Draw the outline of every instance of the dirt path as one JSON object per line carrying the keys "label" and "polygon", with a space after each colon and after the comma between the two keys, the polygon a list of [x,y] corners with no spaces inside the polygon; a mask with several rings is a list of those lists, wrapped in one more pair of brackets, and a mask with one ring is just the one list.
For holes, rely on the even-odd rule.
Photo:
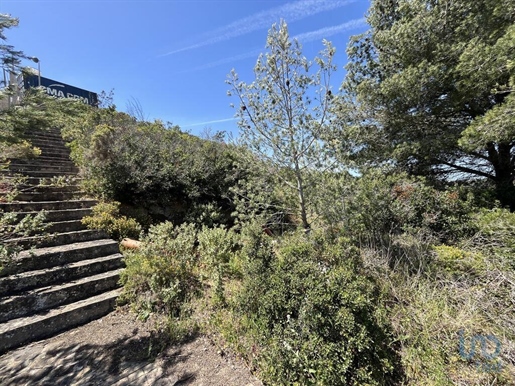
{"label": "dirt path", "polygon": [[0,384],[5,386],[10,385],[46,385],[50,386],[81,385],[182,386],[186,385],[261,386],[261,382],[255,378],[240,360],[226,355],[222,356],[208,338],[199,336],[183,344],[162,349],[165,338],[156,333],[152,323],[144,323],[136,320],[134,315],[125,310],[121,309],[88,324],[63,333],[57,336],[7,353],[0,357]]}

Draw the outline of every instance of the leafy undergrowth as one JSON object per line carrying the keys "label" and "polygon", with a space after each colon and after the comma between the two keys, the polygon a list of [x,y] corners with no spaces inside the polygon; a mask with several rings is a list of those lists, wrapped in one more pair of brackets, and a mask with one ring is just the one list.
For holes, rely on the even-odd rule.
{"label": "leafy undergrowth", "polygon": [[[209,228],[186,224],[178,226],[168,223],[152,226],[143,240],[143,248],[126,252],[127,268],[123,276],[125,287],[124,297],[144,319],[156,311],[169,316],[171,334],[177,339],[196,328],[211,336],[224,351],[230,350],[240,355],[267,385],[511,385],[515,376],[515,329],[513,324],[515,283],[513,256],[515,251],[515,214],[499,209],[467,211],[448,192],[436,196],[426,189],[415,185],[412,190],[403,189],[395,198],[402,206],[390,205],[391,214],[374,217],[362,201],[363,232],[381,228],[392,216],[405,225],[397,231],[366,239],[352,230],[336,227],[313,229],[310,233],[294,232],[270,237],[258,223],[248,223],[237,231],[221,227]],[[421,217],[413,217],[412,207],[421,212]],[[422,213],[422,202],[426,202],[432,200]]]}
{"label": "leafy undergrowth", "polygon": [[165,312],[177,320],[192,318],[191,311],[200,312],[200,316],[194,316],[206,331],[219,333],[227,345],[244,356],[257,370],[263,380],[272,384],[320,384],[375,385],[390,384],[400,377],[398,362],[399,358],[392,348],[393,342],[377,285],[363,271],[357,250],[344,241],[330,241],[319,235],[292,234],[275,241],[262,232],[261,226],[247,226],[240,234],[220,228],[196,230],[190,225],[175,227],[168,223],[151,228],[142,250],[131,252],[126,257],[127,269],[124,274],[125,297],[143,317],[154,311]]}

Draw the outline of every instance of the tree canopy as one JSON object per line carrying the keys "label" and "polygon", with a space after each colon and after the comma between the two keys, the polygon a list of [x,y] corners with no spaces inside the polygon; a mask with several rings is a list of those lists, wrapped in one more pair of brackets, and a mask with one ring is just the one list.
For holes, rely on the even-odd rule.
{"label": "tree canopy", "polygon": [[511,0],[480,0],[476,1],[456,0],[373,0],[368,16],[370,31],[352,38],[348,50],[350,61],[347,67],[348,75],[343,87],[345,92],[339,107],[343,131],[343,150],[362,166],[389,163],[409,172],[449,180],[483,178],[493,181],[499,201],[515,210],[515,190],[513,186],[515,171],[515,128],[513,87],[515,78],[514,56],[515,52],[515,2]]}
{"label": "tree canopy", "polygon": [[330,106],[332,101],[331,82],[331,74],[336,68],[333,62],[335,50],[329,42],[324,41],[325,48],[315,60],[318,70],[313,72],[314,63],[307,60],[302,54],[300,43],[294,39],[290,39],[286,22],[282,21],[279,25],[273,25],[268,34],[266,47],[269,52],[260,56],[254,69],[256,79],[250,84],[240,81],[236,72],[232,71],[227,82],[232,88],[228,95],[233,94],[238,97],[240,104],[237,114],[241,131],[242,142],[252,151],[275,166],[291,171],[293,178],[283,178],[282,182],[298,196],[299,214],[304,228],[308,230],[309,224],[307,216],[309,200],[307,189],[310,184],[308,180],[310,171],[321,167],[324,163],[326,153],[323,138],[328,129],[331,112]]}

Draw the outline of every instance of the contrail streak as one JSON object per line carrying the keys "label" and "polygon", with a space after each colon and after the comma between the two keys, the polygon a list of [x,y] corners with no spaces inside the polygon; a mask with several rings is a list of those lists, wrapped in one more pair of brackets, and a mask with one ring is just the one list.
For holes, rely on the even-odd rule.
{"label": "contrail streak", "polygon": [[326,27],[318,30],[304,33],[294,36],[293,38],[298,40],[302,43],[303,42],[309,42],[324,39],[333,35],[347,31],[347,30],[366,26],[366,18],[361,18],[359,19],[355,19],[339,25],[330,27]]}
{"label": "contrail streak", "polygon": [[183,128],[197,126],[209,124],[226,122],[235,120],[238,118],[226,118],[228,119],[215,120],[198,123],[181,126],[179,127]]}
{"label": "contrail streak", "polygon": [[[302,43],[305,43],[317,40],[321,40],[337,34],[342,33],[348,30],[366,26],[366,18],[361,18],[359,19],[354,19],[342,24],[300,34],[293,37],[293,38],[298,40]],[[257,57],[264,50],[260,49],[257,49],[252,51],[211,62],[200,66],[183,71],[181,73],[197,71],[212,68],[217,66],[242,60],[253,57]]]}
{"label": "contrail streak", "polygon": [[282,6],[263,11],[231,23],[225,26],[209,32],[205,36],[211,36],[203,41],[160,55],[162,57],[210,45],[236,37],[240,36],[265,28],[269,28],[271,24],[281,18],[289,22],[293,22],[321,12],[333,10],[355,2],[358,0],[299,0],[301,1],[287,3]]}

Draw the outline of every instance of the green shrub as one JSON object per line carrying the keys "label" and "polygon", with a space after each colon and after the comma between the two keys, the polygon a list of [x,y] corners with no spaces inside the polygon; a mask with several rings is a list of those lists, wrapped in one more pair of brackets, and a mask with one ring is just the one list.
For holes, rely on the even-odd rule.
{"label": "green shrub", "polygon": [[92,207],[92,216],[87,216],[82,219],[82,223],[91,229],[96,229],[103,230],[111,237],[117,240],[121,240],[126,237],[138,238],[142,230],[141,226],[139,224],[135,219],[120,215],[119,210],[120,206],[120,202],[102,202]]}
{"label": "green shrub", "polygon": [[82,128],[67,128],[64,135],[71,141],[72,157],[80,165],[85,179],[84,186],[89,193],[106,199],[118,201],[125,205],[142,208],[151,216],[154,222],[167,220],[178,224],[184,222],[196,222],[211,226],[217,223],[232,225],[233,220],[230,214],[235,210],[229,189],[244,177],[244,172],[235,160],[239,155],[233,146],[218,142],[205,140],[180,131],[177,126],[165,125],[161,121],[147,122],[138,122],[125,114],[109,109],[103,109],[88,116]]}
{"label": "green shrub", "polygon": [[236,245],[236,234],[221,227],[211,229],[204,227],[198,235],[198,251],[202,262],[206,264],[211,274],[214,285],[214,298],[215,304],[224,305],[225,299],[223,281],[224,277],[229,273],[230,261],[234,259],[234,252]]}
{"label": "green shrub", "polygon": [[471,207],[469,202],[461,199],[457,191],[451,190],[438,190],[430,186],[421,178],[412,178],[405,175],[382,175],[380,170],[367,173],[354,181],[353,193],[349,195],[344,218],[348,232],[353,238],[361,240],[368,239],[380,244],[392,235],[397,235],[402,233],[423,234],[440,242],[455,242],[474,233],[476,229],[475,225],[470,218]]}
{"label": "green shrub", "polygon": [[[4,212],[0,210],[0,276],[8,274],[10,270],[10,266],[18,253],[24,249],[16,242],[12,242],[13,239],[30,236],[37,233],[41,236],[47,236],[46,230],[49,225],[45,223],[47,212],[44,210],[40,211],[35,214],[26,214],[20,219],[18,212]],[[36,245],[30,245],[33,247]]]}
{"label": "green shrub", "polygon": [[171,316],[179,316],[185,303],[201,290],[198,275],[198,260],[195,253],[196,230],[193,225],[184,224],[176,228],[172,223],[166,222],[150,228],[147,236],[142,239],[142,248],[124,252],[126,268],[121,275],[121,281],[124,286],[123,299],[131,303],[134,309],[143,316],[147,316],[153,312],[161,312]]}
{"label": "green shrub", "polygon": [[343,241],[333,243],[320,236],[307,237],[299,235],[289,237],[274,245],[265,241],[258,235],[254,234],[252,251],[247,250],[246,271],[238,309],[241,314],[250,319],[250,323],[262,346],[260,369],[265,380],[271,384],[384,385],[392,381],[396,376],[394,366],[396,359],[395,353],[388,347],[391,343],[386,322],[381,316],[380,296],[374,283],[364,275],[355,249]]}
{"label": "green shrub", "polygon": [[433,247],[436,253],[436,257],[434,262],[437,266],[453,276],[458,277],[462,275],[478,275],[486,271],[485,257],[481,253],[468,251],[452,246],[441,245]]}

